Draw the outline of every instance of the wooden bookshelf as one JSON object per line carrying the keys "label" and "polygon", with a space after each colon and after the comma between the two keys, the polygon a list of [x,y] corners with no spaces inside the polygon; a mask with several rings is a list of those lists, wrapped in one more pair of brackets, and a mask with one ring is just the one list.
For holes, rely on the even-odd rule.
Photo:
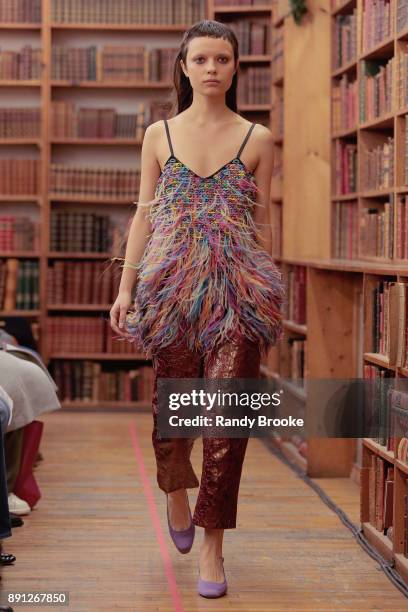
{"label": "wooden bookshelf", "polygon": [[[41,110],[41,135],[36,138],[0,138],[0,147],[37,147],[40,162],[39,192],[34,195],[16,195],[0,194],[0,209],[3,204],[14,204],[16,212],[28,206],[35,208],[41,227],[40,252],[23,251],[1,252],[1,259],[33,259],[39,261],[39,298],[40,308],[36,310],[1,310],[0,316],[17,316],[26,317],[39,324],[39,350],[46,364],[50,366],[58,360],[79,362],[89,360],[126,367],[135,362],[140,366],[151,363],[142,355],[137,353],[50,352],[45,331],[47,320],[54,315],[87,315],[94,317],[103,314],[105,319],[112,304],[49,304],[47,292],[47,281],[49,265],[54,262],[99,262],[103,266],[108,263],[113,253],[50,251],[50,239],[51,211],[55,208],[91,210],[100,205],[114,219],[133,210],[135,197],[115,197],[53,193],[50,188],[50,166],[56,157],[73,156],[89,149],[91,155],[94,146],[101,155],[109,156],[112,147],[117,147],[120,160],[134,155],[133,148],[140,150],[143,138],[55,138],[51,130],[51,103],[55,100],[63,100],[68,96],[71,100],[78,97],[78,105],[86,97],[99,96],[101,101],[93,104],[102,108],[104,95],[110,98],[109,106],[115,106],[111,96],[118,98],[117,92],[122,91],[127,101],[130,95],[137,101],[140,95],[163,96],[173,86],[169,81],[153,82],[145,80],[99,81],[67,80],[56,80],[51,77],[52,48],[54,44],[75,45],[78,40],[85,42],[88,36],[98,44],[110,43],[116,35],[117,44],[135,43],[131,37],[138,33],[153,40],[156,46],[172,46],[177,47],[188,24],[133,23],[112,24],[88,23],[56,23],[51,21],[51,0],[42,0],[42,23],[0,23],[0,30],[11,34],[23,45],[26,37],[30,35],[30,45],[35,38],[37,48],[41,47],[42,70],[40,79],[20,80],[0,79],[0,88],[6,95],[8,90],[18,96],[37,96],[37,105]],[[150,402],[143,401],[129,402],[73,402],[63,401],[64,407],[71,410],[92,409],[126,409],[131,410],[150,409]],[[243,64],[252,62],[262,64],[269,62],[267,54],[243,58]]]}
{"label": "wooden bookshelf", "polygon": [[[355,143],[357,148],[357,189],[355,193],[342,197],[340,201],[353,200],[356,213],[356,256],[351,259],[352,264],[359,260],[358,264],[361,269],[360,284],[362,288],[364,313],[362,367],[373,367],[396,379],[397,389],[399,379],[407,379],[407,369],[398,367],[391,363],[388,355],[372,351],[372,291],[380,279],[407,283],[408,259],[398,258],[396,247],[399,226],[397,214],[398,194],[406,193],[406,187],[403,183],[403,163],[407,163],[402,122],[406,114],[406,106],[402,108],[397,96],[398,64],[394,64],[392,74],[394,81],[392,87],[391,108],[372,118],[362,118],[360,109],[354,129],[349,132],[334,132],[332,123],[332,139]],[[403,497],[408,470],[406,465],[396,459],[393,451],[369,438],[363,438],[362,443],[360,494],[362,528],[368,540],[389,560],[394,560],[398,571],[407,579],[408,559],[403,556],[402,520],[404,512]],[[357,47],[355,60],[332,72],[332,87],[347,70],[357,81],[357,97],[363,85],[364,75],[364,60],[388,62],[397,60],[401,50],[398,42],[405,34],[397,32],[396,20],[393,25],[393,33],[370,47],[363,49],[362,33],[363,7],[361,0],[350,0],[332,12],[333,28],[338,15],[351,15],[353,10],[357,10]],[[369,505],[370,487],[367,474],[372,457],[381,457],[388,466],[394,466],[394,498],[393,541],[369,522]],[[394,166],[390,184],[382,188],[366,188],[365,183],[365,151],[383,144],[389,136],[393,138],[392,149]],[[364,242],[364,212],[368,209],[376,209],[375,215],[379,218],[388,200],[394,203],[390,212],[389,221],[385,221],[383,226],[378,226],[377,232],[390,242],[388,256],[367,252]],[[339,254],[332,243],[332,254],[335,258]],[[364,100],[357,98],[357,107],[364,105]],[[335,159],[332,168],[335,173]]]}
{"label": "wooden bookshelf", "polygon": [[56,88],[73,88],[73,87],[77,88],[104,89],[102,88],[111,89],[138,89],[142,90],[171,89],[172,84],[167,82],[132,81],[99,81],[51,80],[51,87]]}
{"label": "wooden bookshelf", "polygon": [[[356,79],[358,94],[363,76],[363,60],[389,60],[401,52],[400,41],[407,41],[407,27],[399,33],[394,29],[394,34],[363,51],[360,37],[362,13],[362,0],[347,0],[338,4],[326,19],[318,2],[307,3],[312,16],[297,27],[287,16],[283,18],[285,30],[284,107],[285,112],[283,198],[283,250],[279,260],[285,277],[297,266],[306,267],[306,323],[301,327],[285,319],[283,340],[270,353],[264,375],[279,382],[288,376],[287,340],[303,334],[308,340],[304,366],[306,380],[324,378],[352,379],[368,377],[368,373],[381,372],[406,386],[408,367],[395,366],[386,352],[375,350],[373,334],[374,313],[373,288],[381,281],[408,283],[408,260],[396,257],[396,211],[394,207],[393,256],[373,256],[363,250],[361,226],[364,208],[383,208],[387,195],[393,194],[395,203],[398,195],[408,193],[404,178],[404,135],[402,123],[407,112],[407,105],[398,108],[395,88],[392,108],[379,116],[360,119],[358,103],[356,124],[334,127],[330,99],[341,78]],[[371,438],[327,439],[308,439],[306,457],[299,457],[289,439],[286,455],[312,477],[348,476],[359,484],[362,529],[366,537],[379,552],[392,562],[404,578],[408,580],[408,558],[404,556],[404,497],[407,493],[408,466],[396,458],[395,452]],[[369,469],[372,457],[379,457],[395,470],[393,499],[394,509],[392,538],[369,521]],[[394,173],[391,185],[384,187],[367,187],[364,181],[364,150],[385,142],[387,136],[394,136]],[[335,17],[351,15],[356,8],[357,25],[356,57],[347,59],[339,66],[326,59],[331,55],[316,54],[317,48],[333,50]],[[356,145],[357,183],[351,193],[342,193],[333,189],[336,165],[334,144],[337,140]],[[334,224],[336,205],[346,206],[352,200],[357,214],[354,256],[335,248]],[[313,398],[306,391],[305,408],[306,422],[314,413]],[[294,89],[287,90],[293,82],[303,95],[296,97]],[[277,444],[282,448],[282,440],[276,440]]]}
{"label": "wooden bookshelf", "polygon": [[49,312],[50,311],[85,311],[100,311],[109,310],[112,306],[109,304],[48,304],[47,308]]}
{"label": "wooden bookshelf", "polygon": [[71,411],[75,410],[82,411],[89,411],[93,410],[96,412],[103,410],[128,411],[137,411],[141,412],[150,411],[151,407],[149,402],[139,401],[132,402],[110,401],[87,402],[85,401],[62,401],[62,407]]}
{"label": "wooden bookshelf", "polygon": [[0,30],[41,30],[42,25],[41,24],[33,23],[10,23],[0,22]]}
{"label": "wooden bookshelf", "polygon": [[272,256],[279,257],[282,253],[282,227],[284,194],[283,171],[284,137],[284,58],[283,40],[285,25],[284,15],[288,12],[288,2],[284,0],[273,0],[272,5],[272,35],[271,39],[272,49],[272,63],[271,67],[272,73],[271,102],[271,129],[274,140],[274,168],[271,187],[271,206]]}
{"label": "wooden bookshelf", "polygon": [[[269,27],[272,27],[272,3],[265,2],[265,5],[251,5],[245,6],[216,4],[215,0],[207,0],[208,18],[227,23],[238,20],[247,20],[263,18],[267,20]],[[240,113],[247,115],[252,120],[263,123],[269,127],[271,124],[271,103],[255,104],[249,104],[243,103],[238,100],[238,109]],[[240,58],[240,63],[244,68],[249,64],[258,64],[271,66],[272,58],[271,53],[261,54],[256,54],[252,53],[248,54],[241,53]]]}
{"label": "wooden bookshelf", "polygon": [[[40,223],[42,206],[44,202],[42,187],[37,179],[37,189],[33,188],[31,193],[5,193],[4,185],[0,192],[0,216],[4,212],[5,216],[29,210],[28,216]],[[18,98],[33,100],[31,106],[40,107],[42,90],[42,78],[26,78],[18,80],[14,78],[1,78],[0,83],[2,101],[8,97],[16,101],[15,108],[19,107]],[[3,128],[0,140],[0,147],[3,153],[2,157],[30,158],[42,161],[42,135],[19,137],[6,137]],[[41,48],[42,23],[7,23],[1,22],[0,28],[4,41],[2,45],[2,51],[9,46],[7,40],[18,40],[20,48],[14,47],[14,51],[20,51],[24,44],[30,45],[34,48]],[[29,243],[24,241],[21,234],[18,240],[18,245],[12,251],[6,242],[0,255],[2,262],[12,262],[17,260],[19,266],[28,271],[31,261],[40,272],[42,253],[41,245],[37,244],[30,248]],[[32,325],[34,336],[38,327],[38,321],[41,316],[42,308],[41,304],[30,307],[16,304],[7,306],[7,297],[0,311],[0,317],[20,317],[27,318]],[[9,173],[17,175],[15,168],[11,168]],[[2,107],[7,105],[2,102]]]}
{"label": "wooden bookshelf", "polygon": [[0,138],[0,145],[33,145],[39,147],[43,146],[40,139],[16,138]]}
{"label": "wooden bookshelf", "polygon": [[306,258],[296,257],[297,258],[284,256],[284,258],[279,258],[289,264],[296,265],[305,265],[319,269],[349,272],[365,272],[373,274],[397,274],[404,275],[407,271],[406,266],[395,264],[385,264],[378,262],[362,261],[358,259],[354,260],[334,258],[328,259],[320,258],[322,259],[305,257]]}
{"label": "wooden bookshelf", "polygon": [[270,13],[272,9],[270,4],[266,3],[263,5],[250,5],[246,6],[236,5],[230,5],[224,6],[214,3],[214,0],[210,0],[210,14],[212,19],[214,15],[231,14],[249,14]]}
{"label": "wooden bookshelf", "polygon": [[[393,263],[396,259],[397,219],[397,197],[399,193],[405,193],[406,186],[402,184],[403,178],[402,173],[405,156],[405,144],[402,132],[402,123],[407,108],[400,108],[397,97],[398,65],[393,65],[392,108],[376,117],[370,118],[362,118],[361,111],[357,113],[356,125],[348,131],[345,127],[342,131],[333,129],[334,118],[332,115],[332,141],[355,144],[357,148],[357,179],[358,187],[354,193],[346,195],[339,194],[332,183],[332,194],[333,200],[346,202],[353,201],[355,210],[356,238],[357,258],[363,260],[375,260]],[[399,48],[398,43],[403,33],[398,33],[395,20],[393,34],[364,50],[362,38],[363,6],[362,0],[351,0],[332,11],[332,23],[333,45],[335,45],[335,23],[340,15],[346,18],[356,11],[357,17],[357,27],[355,57],[332,71],[332,92],[342,76],[348,72],[349,79],[356,79],[357,99],[357,112],[364,102],[359,95],[364,83],[364,67],[363,60],[379,61],[385,62],[398,59]],[[384,144],[387,137],[393,137],[392,151],[394,162],[394,171],[390,184],[380,189],[368,189],[364,184],[366,171],[364,167],[366,152]],[[381,234],[387,231],[391,232],[389,249],[393,253],[386,257],[368,252],[364,245],[364,223],[368,223],[369,219],[367,213],[370,209],[373,222],[377,218],[377,224],[386,224],[384,228],[378,228]],[[381,215],[389,201],[393,204],[389,220],[382,221]],[[332,236],[331,255],[336,258],[339,254]],[[331,210],[331,227],[335,224],[335,208],[333,203]],[[394,224],[387,229],[387,224],[392,222]],[[336,172],[333,159],[333,174]],[[378,213],[373,213],[375,208]],[[404,263],[408,264],[408,258]]]}
{"label": "wooden bookshelf", "polygon": [[[371,462],[373,458],[379,457],[385,462],[385,466],[394,469],[393,512],[393,532],[392,539],[379,530],[378,525],[373,525],[370,519],[369,501],[373,498],[374,494],[370,487],[374,486],[377,494],[378,483],[373,484],[367,474],[362,480],[360,494],[362,528],[366,536],[379,551],[389,559],[395,561],[396,568],[405,578],[407,577],[408,559],[403,556],[404,544],[403,522],[404,510],[404,497],[407,493],[408,465],[397,459],[397,451],[391,449],[380,441],[364,437],[362,453],[362,471],[368,473],[372,469]],[[366,324],[365,331],[363,360],[365,365],[374,365],[395,381],[393,388],[407,391],[407,368],[401,367],[391,361],[389,355],[382,352],[367,352],[373,349],[373,313],[372,306],[373,300],[372,293],[380,278],[390,282],[400,282],[407,286],[408,276],[408,268],[404,273],[389,273],[381,277],[377,274],[365,273],[363,279],[365,318]],[[386,287],[384,289],[384,318],[388,309],[385,304],[389,304],[389,309],[393,312],[391,293],[386,299]],[[390,333],[390,352],[394,342],[401,342],[401,337],[395,337]],[[395,439],[395,449],[397,449],[400,438]]]}
{"label": "wooden bookshelf", "polygon": [[32,318],[30,317],[36,318],[39,316],[40,312],[39,310],[8,310],[10,311],[1,310],[0,313],[0,317],[8,316],[19,317],[25,317]]}
{"label": "wooden bookshelf", "polygon": [[49,196],[50,201],[55,202],[61,201],[65,202],[80,203],[90,203],[112,205],[131,205],[132,203],[130,198],[119,198],[103,196],[79,195],[65,194],[55,194],[51,192]]}
{"label": "wooden bookshelf", "polygon": [[255,54],[253,55],[240,55],[240,63],[256,63],[261,62],[270,63],[271,61],[271,56],[267,54]]}
{"label": "wooden bookshelf", "polygon": [[364,353],[364,359],[366,362],[374,364],[389,369],[396,369],[391,366],[390,367],[388,357],[379,353]]}
{"label": "wooden bookshelf", "polygon": [[0,87],[23,87],[21,88],[28,87],[40,87],[43,83],[39,80],[34,79],[30,80],[2,79],[4,80],[0,80]]}
{"label": "wooden bookshelf", "polygon": [[110,253],[76,252],[60,252],[56,251],[54,252],[50,252],[47,254],[47,258],[52,259],[85,259],[106,260],[110,258]]}
{"label": "wooden bookshelf", "polygon": [[96,145],[109,146],[115,146],[119,145],[124,146],[141,146],[142,143],[143,142],[136,138],[84,138],[80,137],[72,138],[60,138],[52,137],[50,140],[51,144],[78,145],[87,145],[92,146]]}
{"label": "wooden bookshelf", "polygon": [[[35,204],[41,205],[42,201],[42,198],[36,195],[29,194],[27,195],[14,194],[8,195],[0,194],[0,202],[12,202],[16,204],[26,202],[37,203]],[[7,142],[3,144],[8,144]]]}
{"label": "wooden bookshelf", "polygon": [[249,113],[254,112],[261,113],[266,114],[264,113],[269,113],[271,109],[271,105],[269,104],[239,104],[238,107],[239,112],[244,113]]}
{"label": "wooden bookshelf", "polygon": [[332,76],[333,78],[342,76],[344,73],[353,72],[354,72],[357,66],[357,62],[355,59],[348,62],[347,62],[340,67],[333,70],[332,72]]}
{"label": "wooden bookshelf", "polygon": [[[389,40],[335,68],[323,55],[316,55],[316,48],[331,48],[334,15],[348,15],[356,6],[356,2],[348,1],[341,4],[327,20],[321,13],[317,2],[312,2],[309,6],[313,19],[304,21],[303,26],[295,26],[292,20],[284,16],[285,38],[283,83],[297,83],[304,94],[300,97],[291,90],[289,98],[284,87],[285,134],[284,167],[282,196],[284,204],[283,251],[281,256],[276,256],[286,277],[288,272],[297,266],[305,266],[307,270],[306,291],[306,324],[301,326],[285,319],[283,342],[271,351],[265,374],[276,380],[287,375],[287,357],[284,346],[288,338],[294,338],[301,333],[307,338],[313,338],[313,342],[306,344],[305,378],[354,378],[363,376],[363,366],[369,364],[406,377],[408,369],[391,367],[385,356],[373,352],[368,342],[369,327],[365,318],[371,305],[365,288],[372,275],[378,278],[388,277],[405,282],[408,274],[407,262],[391,259],[362,257],[361,252],[352,259],[336,256],[332,252],[332,206],[337,202],[344,203],[351,199],[360,202],[383,198],[389,189],[365,190],[360,182],[352,193],[342,194],[333,191],[331,186],[330,165],[333,158],[330,140],[341,138],[360,142],[360,132],[388,131],[403,111],[397,109],[380,117],[335,131],[330,128],[330,86],[347,73],[359,77],[361,55],[373,57],[383,53],[389,53]],[[311,476],[355,476],[358,482],[366,443],[352,439],[321,440],[309,440],[306,462],[295,461]],[[305,414],[313,416],[313,402],[306,392]],[[306,82],[302,76],[308,74],[308,66],[314,64],[312,83]],[[379,446],[373,443],[368,452],[379,452]],[[312,37],[316,44],[314,50],[307,47]],[[296,65],[295,58],[302,56],[302,66]],[[399,185],[394,190],[406,193],[406,188]],[[389,457],[386,451],[381,450],[382,454]],[[390,550],[389,539],[385,546]],[[302,115],[303,122],[296,121]],[[296,175],[296,181],[289,179]]]}
{"label": "wooden bookshelf", "polygon": [[[143,137],[122,138],[55,137],[51,125],[51,106],[54,101],[68,100],[80,105],[83,100],[110,99],[109,106],[115,106],[114,100],[123,95],[128,106],[130,97],[145,101],[147,95],[152,99],[166,95],[173,84],[166,81],[154,82],[147,80],[103,80],[57,79],[52,77],[52,49],[54,45],[74,46],[113,44],[134,44],[133,36],[139,33],[146,40],[151,38],[155,46],[177,47],[189,24],[157,23],[80,23],[76,20],[68,23],[57,22],[52,12],[52,0],[42,0],[42,23],[0,23],[0,30],[12,34],[23,45],[26,36],[30,36],[30,45],[36,35],[36,46],[42,49],[42,70],[40,79],[22,80],[0,80],[0,89],[14,91],[16,96],[35,95],[41,111],[41,135],[36,138],[0,138],[0,146],[37,147],[40,166],[39,192],[34,195],[0,195],[0,206],[4,203],[12,204],[19,210],[29,205],[36,208],[41,228],[40,252],[1,252],[1,258],[36,259],[39,264],[39,310],[1,311],[1,315],[26,316],[39,322],[39,350],[45,362],[51,367],[55,360],[93,360],[105,363],[125,362],[131,360],[144,361],[142,355],[82,352],[73,353],[50,351],[44,331],[49,317],[71,315],[106,316],[112,304],[51,304],[48,298],[47,285],[50,265],[63,262],[100,262],[101,267],[108,263],[113,253],[103,252],[51,251],[50,246],[51,212],[55,210],[97,211],[97,206],[102,206],[101,214],[108,214],[116,220],[133,210],[137,193],[134,198],[56,193],[51,189],[50,164],[83,156],[91,156],[94,150],[101,156],[105,150],[108,157],[113,149],[120,160],[134,155],[134,148],[139,156]],[[250,6],[214,7],[212,1],[206,3],[206,17],[229,21],[230,18],[272,20],[272,5],[266,1],[264,5]],[[268,103],[239,104],[239,111],[256,121],[271,125],[272,104]],[[241,54],[240,60],[244,69],[254,66],[271,66],[272,54],[265,49],[264,53]],[[64,402],[67,408],[89,408],[88,402]],[[104,402],[102,407],[115,409],[124,403]],[[128,405],[137,409],[137,403],[133,402]],[[93,105],[103,107],[102,101]]]}
{"label": "wooden bookshelf", "polygon": [[392,544],[389,539],[378,531],[368,522],[363,522],[362,527],[364,534],[367,539],[388,561],[392,561],[393,557]]}
{"label": "wooden bookshelf", "polygon": [[16,258],[20,259],[27,258],[33,259],[41,257],[41,254],[37,252],[25,251],[3,251],[2,253],[2,257],[7,258]]}
{"label": "wooden bookshelf", "polygon": [[50,26],[52,30],[79,30],[113,32],[115,31],[134,32],[151,32],[155,33],[170,32],[182,33],[190,27],[186,24],[134,24],[130,23],[126,24],[121,24],[69,23],[56,23],[52,22]]}

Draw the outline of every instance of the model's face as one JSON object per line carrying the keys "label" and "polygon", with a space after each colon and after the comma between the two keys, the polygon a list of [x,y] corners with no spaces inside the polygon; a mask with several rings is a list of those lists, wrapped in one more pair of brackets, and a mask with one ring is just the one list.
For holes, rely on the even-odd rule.
{"label": "model's face", "polygon": [[196,37],[189,42],[185,65],[181,59],[182,69],[188,78],[193,89],[206,95],[219,95],[228,91],[232,83],[232,80],[237,67],[234,62],[234,54],[232,46],[230,42],[221,38],[201,37]]}

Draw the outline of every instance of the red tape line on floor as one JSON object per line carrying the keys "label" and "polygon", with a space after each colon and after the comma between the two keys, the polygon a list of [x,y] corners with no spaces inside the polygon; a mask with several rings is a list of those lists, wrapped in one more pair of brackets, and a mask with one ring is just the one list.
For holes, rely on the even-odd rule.
{"label": "red tape line on floor", "polygon": [[148,506],[152,523],[155,530],[164,567],[166,576],[174,606],[175,612],[184,612],[182,601],[178,588],[169,552],[161,526],[156,505],[148,476],[146,470],[141,449],[138,440],[138,436],[135,422],[130,422],[130,433],[136,459],[138,466],[144,492]]}

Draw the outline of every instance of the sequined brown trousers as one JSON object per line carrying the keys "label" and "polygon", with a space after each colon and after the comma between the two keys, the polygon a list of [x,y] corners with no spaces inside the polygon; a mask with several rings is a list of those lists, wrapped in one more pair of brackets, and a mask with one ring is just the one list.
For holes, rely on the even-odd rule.
{"label": "sequined brown trousers", "polygon": [[173,344],[157,352],[152,359],[155,376],[153,398],[153,425],[152,439],[157,465],[157,481],[160,488],[167,493],[183,488],[192,488],[200,486],[193,517],[194,524],[201,527],[227,529],[236,527],[238,495],[243,463],[249,438],[225,438],[203,437],[203,455],[201,484],[198,480],[191,463],[190,458],[195,438],[159,438],[157,432],[157,378],[259,378],[260,352],[258,343],[238,336],[231,341],[218,346],[209,353],[203,355],[191,350],[183,343]]}

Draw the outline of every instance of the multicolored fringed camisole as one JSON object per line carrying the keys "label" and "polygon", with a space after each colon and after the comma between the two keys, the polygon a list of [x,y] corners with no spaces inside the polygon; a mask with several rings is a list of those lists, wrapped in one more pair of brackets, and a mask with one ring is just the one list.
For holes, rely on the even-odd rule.
{"label": "multicolored fringed camisole", "polygon": [[138,277],[133,309],[127,316],[125,326],[137,348],[151,357],[158,351],[179,340],[187,341],[190,349],[205,352],[241,333],[259,343],[261,351],[265,351],[281,337],[282,331],[280,307],[284,296],[282,277],[272,258],[256,239],[258,230],[252,217],[253,207],[258,189],[253,173],[246,168],[240,157],[255,124],[252,124],[236,156],[211,175],[204,178],[191,170],[174,155],[168,123],[164,120],[170,153],[161,173],[149,212],[152,231],[143,256],[138,265]]}

